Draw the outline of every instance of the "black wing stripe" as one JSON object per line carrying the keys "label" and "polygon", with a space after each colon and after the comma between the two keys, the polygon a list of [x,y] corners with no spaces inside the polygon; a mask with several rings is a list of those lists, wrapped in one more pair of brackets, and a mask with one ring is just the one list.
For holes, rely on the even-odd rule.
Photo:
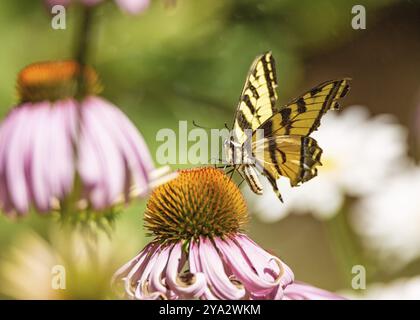
{"label": "black wing stripe", "polygon": [[341,81],[336,82],[333,87],[329,92],[323,104],[318,116],[315,120],[310,130],[310,132],[312,132],[318,128],[320,124],[320,121],[322,117],[325,113],[331,104],[331,99],[333,99],[336,95],[343,81],[344,80],[339,80]]}
{"label": "black wing stripe", "polygon": [[240,128],[244,131],[250,127],[250,124],[246,118],[246,117],[241,109],[240,111],[239,109],[237,117],[237,122]]}
{"label": "black wing stripe", "polygon": [[[274,61],[271,55],[269,55],[270,57],[270,62],[272,70],[271,72],[268,67],[268,63],[266,59],[268,55],[267,53],[261,61],[263,66],[264,71],[264,75],[266,82],[267,87],[269,91],[270,99],[272,107],[273,112],[274,111],[275,101],[275,93],[274,89],[275,89],[272,84],[273,80],[274,82],[276,81],[274,68],[275,68],[273,61],[274,63]],[[273,76],[273,79],[271,79],[270,74],[274,75]]]}
{"label": "black wing stripe", "polygon": [[249,96],[248,95],[244,95],[242,100],[248,108],[251,113],[251,114],[255,114],[256,111],[255,108],[252,103]]}

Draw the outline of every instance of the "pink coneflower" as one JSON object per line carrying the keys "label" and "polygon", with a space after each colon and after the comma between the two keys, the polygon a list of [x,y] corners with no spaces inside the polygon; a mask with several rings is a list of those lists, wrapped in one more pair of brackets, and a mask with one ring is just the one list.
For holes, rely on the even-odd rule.
{"label": "pink coneflower", "polygon": [[[147,147],[138,131],[125,115],[115,106],[96,95],[100,89],[97,75],[91,67],[81,68],[75,61],[64,61],[32,64],[19,73],[17,85],[21,104],[14,107],[0,126],[0,205],[7,214],[25,214],[33,207],[42,213],[54,209],[70,213],[76,210],[104,210],[114,204],[127,200],[132,196],[142,196],[148,192],[152,177],[153,164]],[[86,97],[80,100],[75,99],[81,77]]]}
{"label": "pink coneflower", "polygon": [[116,272],[113,280],[114,284],[123,283],[126,298],[140,299],[282,299],[283,289],[293,281],[293,274],[289,267],[278,258],[264,250],[243,233],[243,226],[249,221],[245,202],[237,186],[220,170],[213,168],[198,168],[189,170],[181,170],[177,178],[155,189],[148,203],[145,215],[145,227],[156,237],[139,254]]}
{"label": "pink coneflower", "polygon": [[286,287],[284,291],[284,296],[283,300],[346,300],[345,298],[333,293],[316,287],[300,282],[294,282]]}
{"label": "pink coneflower", "polygon": [[[137,14],[143,12],[149,6],[150,0],[115,0],[120,9],[130,14]],[[68,6],[72,2],[78,2],[84,5],[89,6],[94,6],[98,4],[103,2],[105,0],[45,0],[46,5],[50,7],[57,5],[61,5]]]}

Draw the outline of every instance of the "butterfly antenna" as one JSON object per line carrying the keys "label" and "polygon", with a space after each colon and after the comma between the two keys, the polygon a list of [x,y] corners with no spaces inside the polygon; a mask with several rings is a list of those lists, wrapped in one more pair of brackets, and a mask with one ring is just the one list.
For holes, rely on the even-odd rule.
{"label": "butterfly antenna", "polygon": [[224,125],[227,130],[231,131],[231,130],[225,121]]}
{"label": "butterfly antenna", "polygon": [[205,130],[209,130],[212,128],[206,127],[205,127],[198,125],[195,121],[194,119],[192,122],[195,127],[200,128]]}

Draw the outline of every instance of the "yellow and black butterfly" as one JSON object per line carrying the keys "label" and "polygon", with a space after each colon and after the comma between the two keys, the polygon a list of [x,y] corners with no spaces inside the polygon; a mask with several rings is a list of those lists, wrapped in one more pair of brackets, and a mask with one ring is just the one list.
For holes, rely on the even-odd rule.
{"label": "yellow and black butterfly", "polygon": [[277,95],[276,91],[277,83],[274,59],[270,51],[257,57],[250,68],[239,102],[234,119],[233,127],[230,137],[225,141],[224,148],[227,163],[237,170],[242,177],[256,194],[263,194],[263,189],[257,173],[260,173],[266,177],[272,186],[277,196],[282,200],[276,181],[281,176],[289,178],[291,185],[296,186],[311,179],[317,175],[317,170],[316,166],[321,165],[320,159],[322,150],[314,139],[308,136],[320,126],[320,119],[330,109],[336,110],[340,107],[337,101],[345,96],[349,89],[349,79],[327,81],[315,87],[284,106],[277,107]]}

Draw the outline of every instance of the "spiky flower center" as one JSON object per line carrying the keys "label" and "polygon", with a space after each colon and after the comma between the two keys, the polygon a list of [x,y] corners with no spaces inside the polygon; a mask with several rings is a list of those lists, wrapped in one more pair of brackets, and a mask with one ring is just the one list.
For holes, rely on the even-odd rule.
{"label": "spiky flower center", "polygon": [[67,61],[43,62],[29,65],[19,73],[17,81],[17,86],[20,102],[54,101],[63,99],[76,97],[79,91],[85,95],[96,94],[100,92],[101,88],[97,74],[92,68],[87,66],[81,67],[76,61]]}
{"label": "spiky flower center", "polygon": [[196,239],[200,236],[221,237],[240,231],[248,220],[246,204],[242,195],[235,183],[220,170],[210,167],[180,170],[178,177],[160,186],[154,190],[147,205],[145,216],[145,227],[158,239],[164,242]]}

